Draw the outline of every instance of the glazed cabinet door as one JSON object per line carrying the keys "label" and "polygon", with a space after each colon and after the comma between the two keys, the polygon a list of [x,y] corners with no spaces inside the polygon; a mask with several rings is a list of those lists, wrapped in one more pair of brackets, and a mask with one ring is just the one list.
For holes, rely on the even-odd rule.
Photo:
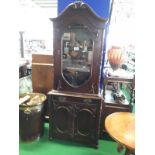
{"label": "glazed cabinet door", "polygon": [[49,130],[49,139],[55,138],[66,139],[72,139],[72,138],[74,135],[74,112],[73,105],[70,103],[64,101],[63,102],[64,98],[60,96],[51,96],[50,105],[50,109]]}
{"label": "glazed cabinet door", "polygon": [[99,84],[101,70],[100,70],[102,58],[103,46],[103,38],[104,32],[103,28],[106,22],[106,20],[99,17],[84,3],[79,1],[71,4],[56,18],[50,19],[53,21],[54,35],[54,41],[53,45],[54,53],[54,77],[55,75],[54,82],[54,90],[66,91],[77,92],[82,93],[99,94]]}
{"label": "glazed cabinet door", "polygon": [[[97,29],[93,30],[86,25],[82,24],[71,24],[73,25],[68,25],[66,29],[59,28],[59,32],[55,40],[57,39],[56,43],[57,42],[61,42],[61,44],[56,48],[55,52],[54,57],[56,61],[59,65],[55,65],[55,84],[54,89],[56,90],[69,91],[77,92],[90,93],[98,93],[98,85],[99,75],[100,61],[95,61],[101,58],[100,54],[97,50],[97,43],[98,45],[97,34],[98,30]],[[95,79],[94,76],[98,76]],[[102,31],[99,33],[102,34]],[[59,38],[61,35],[61,39]],[[96,32],[91,32],[94,31]]]}

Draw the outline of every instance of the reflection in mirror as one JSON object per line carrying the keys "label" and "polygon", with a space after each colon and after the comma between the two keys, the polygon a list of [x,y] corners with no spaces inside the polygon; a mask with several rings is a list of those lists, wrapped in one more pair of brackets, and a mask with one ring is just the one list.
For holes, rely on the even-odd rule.
{"label": "reflection in mirror", "polygon": [[93,36],[88,29],[88,28],[82,25],[76,25],[78,24],[71,26],[63,33],[61,40],[61,57],[62,69],[62,73],[63,77],[67,83],[73,87],[78,87],[87,82],[91,76],[91,68],[93,56],[93,47],[94,43]]}

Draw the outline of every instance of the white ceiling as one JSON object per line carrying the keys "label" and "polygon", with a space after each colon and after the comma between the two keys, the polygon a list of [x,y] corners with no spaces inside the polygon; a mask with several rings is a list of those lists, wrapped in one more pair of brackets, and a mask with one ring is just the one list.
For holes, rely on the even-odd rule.
{"label": "white ceiling", "polygon": [[20,4],[21,5],[25,6],[29,5],[27,6],[32,6],[33,7],[38,6],[42,8],[53,8],[57,7],[57,1],[59,0],[19,0]]}

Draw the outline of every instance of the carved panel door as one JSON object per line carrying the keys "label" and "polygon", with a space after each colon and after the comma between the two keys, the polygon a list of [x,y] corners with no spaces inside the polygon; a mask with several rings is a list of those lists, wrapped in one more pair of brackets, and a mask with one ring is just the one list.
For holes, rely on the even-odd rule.
{"label": "carved panel door", "polygon": [[51,112],[50,115],[52,119],[50,119],[50,125],[49,129],[50,129],[49,133],[49,137],[50,139],[55,138],[66,139],[72,139],[74,135],[74,112],[73,105],[70,103],[64,102],[53,100],[53,103],[50,105],[52,106],[50,112]]}
{"label": "carved panel door", "polygon": [[76,113],[75,122],[75,128],[74,139],[78,141],[81,141],[92,144],[95,146],[97,145],[97,132],[98,132],[97,128],[98,124],[97,117],[98,115],[96,114],[97,110],[97,105],[95,104],[87,104],[79,103],[75,108]]}

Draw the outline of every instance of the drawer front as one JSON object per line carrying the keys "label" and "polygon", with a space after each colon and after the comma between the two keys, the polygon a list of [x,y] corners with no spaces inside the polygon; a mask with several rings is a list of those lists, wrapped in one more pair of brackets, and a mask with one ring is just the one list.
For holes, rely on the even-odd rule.
{"label": "drawer front", "polygon": [[93,112],[95,115],[98,114],[98,111],[101,111],[101,104],[102,100],[100,98],[98,99],[94,99],[78,97],[63,96],[59,95],[50,95],[49,99],[48,103],[49,101],[49,107],[51,115],[55,113],[55,108],[57,108],[59,106],[66,106],[70,109],[74,108],[75,112],[75,113],[80,109],[87,109]]}
{"label": "drawer front", "polygon": [[93,99],[86,97],[78,97],[70,96],[56,95],[52,95],[52,99],[53,101],[66,102],[78,103],[91,104],[99,104],[97,103],[101,102],[101,101],[100,97],[99,99]]}

